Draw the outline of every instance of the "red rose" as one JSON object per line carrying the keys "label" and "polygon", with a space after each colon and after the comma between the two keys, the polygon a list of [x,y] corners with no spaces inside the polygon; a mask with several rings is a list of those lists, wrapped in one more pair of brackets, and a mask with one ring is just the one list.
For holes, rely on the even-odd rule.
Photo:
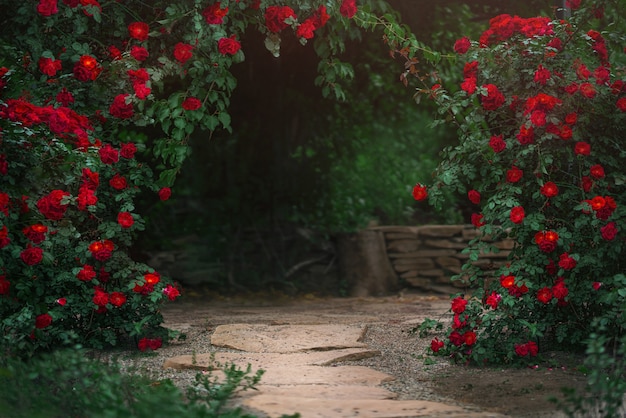
{"label": "red rose", "polygon": [[468,199],[474,204],[479,204],[481,199],[481,196],[479,192],[475,190],[471,190],[469,191],[468,192]]}
{"label": "red rose", "polygon": [[79,192],[77,198],[77,208],[80,210],[85,210],[89,206],[93,206],[98,202],[98,198],[95,194],[95,190],[91,189],[87,185],[83,185],[79,188]]}
{"label": "red rose", "polygon": [[507,169],[506,178],[507,182],[514,183],[518,182],[522,177],[524,172],[515,166],[512,166],[512,168],[508,170]]}
{"label": "red rose", "polygon": [[516,206],[511,209],[510,214],[509,216],[511,221],[516,224],[519,224],[524,220],[525,216],[525,212],[523,207],[521,206]]}
{"label": "red rose", "polygon": [[174,58],[182,64],[186,63],[193,56],[192,49],[193,51],[193,46],[189,44],[178,42],[174,48]]}
{"label": "red rose", "polygon": [[136,82],[134,83],[133,84],[133,89],[136,96],[139,100],[144,100],[148,97],[151,92],[151,88],[144,84],[145,83]]}
{"label": "red rose", "polygon": [[219,39],[218,44],[218,51],[223,55],[234,55],[239,51],[241,47],[240,43],[236,40],[236,36],[232,35],[231,37],[227,38],[223,38]]}
{"label": "red rose", "polygon": [[96,273],[92,265],[84,265],[82,269],[78,272],[76,276],[79,280],[84,281],[90,281],[94,278],[96,277]]}
{"label": "red rose", "polygon": [[48,231],[47,227],[41,224],[36,224],[25,227],[22,231],[23,233],[33,244],[39,244],[45,240],[45,235]]}
{"label": "red rose", "polygon": [[55,302],[62,306],[65,306],[67,303],[67,299],[65,298],[58,298]]}
{"label": "red rose", "polygon": [[576,155],[580,155],[585,156],[590,155],[590,152],[591,148],[589,143],[580,141],[575,144],[574,151]]}
{"label": "red rose", "polygon": [[67,107],[75,101],[74,97],[66,88],[62,88],[60,92],[56,95],[55,100],[63,106]]}
{"label": "red rose", "polygon": [[502,298],[500,294],[499,294],[494,291],[492,291],[492,293],[486,298],[485,303],[490,306],[493,310],[497,309],[498,305]]}
{"label": "red rose", "polygon": [[599,164],[595,165],[590,168],[590,175],[595,178],[598,179],[604,178],[605,176],[604,168]]}
{"label": "red rose", "polygon": [[582,83],[579,88],[580,93],[585,97],[590,99],[595,97],[596,93],[596,90],[594,86],[590,83]]}
{"label": "red rose", "polygon": [[202,15],[204,16],[206,23],[211,24],[220,24],[223,22],[223,18],[227,15],[229,9],[227,7],[223,9],[221,7],[221,2],[217,2],[203,10]]}
{"label": "red rose", "polygon": [[134,45],[133,47],[132,45],[130,52],[131,56],[137,60],[138,61],[143,61],[147,59],[149,55],[148,51],[143,47]]}
{"label": "red rose", "polygon": [[463,338],[464,342],[467,346],[471,346],[475,344],[477,338],[475,332],[471,331],[467,331],[463,334]]}
{"label": "red rose", "polygon": [[100,148],[98,152],[101,160],[104,164],[108,165],[119,162],[119,152],[109,144],[106,144]]}
{"label": "red rose", "polygon": [[441,349],[444,347],[444,342],[438,340],[438,338],[434,338],[431,342],[431,350],[435,353],[436,353]]}
{"label": "red rose", "polygon": [[534,77],[534,81],[542,85],[545,85],[550,78],[551,76],[551,72],[540,64],[535,72]]}
{"label": "red rose", "polygon": [[171,195],[171,189],[168,187],[164,187],[159,190],[158,194],[161,201],[165,201],[169,199]]}
{"label": "red rose", "polygon": [[41,57],[38,63],[40,71],[44,74],[48,76],[52,77],[56,75],[57,71],[61,70],[62,66],[60,60],[56,60],[53,58],[49,58]]}
{"label": "red rose", "polygon": [[465,311],[466,306],[468,301],[461,297],[457,297],[452,300],[451,305],[451,309],[454,313],[459,314]]}
{"label": "red rose", "polygon": [[477,81],[475,77],[468,77],[464,79],[464,80],[461,84],[461,89],[470,95],[475,93],[476,89],[476,85]]}
{"label": "red rose", "polygon": [[307,19],[299,25],[296,31],[296,36],[300,38],[308,39],[312,39],[314,36],[314,32],[316,28],[314,21],[311,19]]}
{"label": "red rose", "polygon": [[119,225],[123,228],[129,228],[134,224],[134,220],[132,214],[128,212],[120,212],[117,217],[117,221]]}
{"label": "red rose", "polygon": [[571,270],[576,267],[577,263],[575,259],[569,256],[570,255],[566,252],[561,254],[559,259],[558,266],[565,270]]}
{"label": "red rose", "polygon": [[68,203],[61,203],[64,198],[65,198],[71,195],[69,193],[61,190],[53,190],[48,194],[39,199],[36,205],[41,214],[48,219],[53,220],[59,220],[63,218],[67,209]]}
{"label": "red rose", "polygon": [[559,277],[555,282],[554,286],[552,288],[552,292],[553,296],[561,301],[563,301],[568,294],[569,292],[562,277]]}
{"label": "red rose", "polygon": [[484,92],[481,96],[481,101],[482,105],[485,110],[496,110],[504,104],[505,100],[504,96],[495,85],[491,84],[481,86],[486,90],[486,95]]}
{"label": "red rose", "polygon": [[285,22],[286,19],[291,18],[296,21],[297,17],[293,9],[288,6],[269,6],[266,10],[264,16],[265,20],[265,24],[267,28],[270,32],[277,33],[281,31],[289,26],[289,24]]}
{"label": "red rose", "polygon": [[143,338],[138,341],[138,349],[141,351],[145,351],[148,347],[149,349],[149,342],[148,338]]}
{"label": "red rose", "polygon": [[534,130],[532,126],[528,127],[525,126],[521,126],[519,131],[516,135],[516,137],[518,141],[521,145],[527,145],[533,143],[534,137]]}
{"label": "red rose", "polygon": [[202,102],[198,99],[194,97],[188,97],[182,102],[182,107],[184,110],[191,111],[199,109],[202,105]]}
{"label": "red rose", "polygon": [[492,136],[491,137],[489,141],[489,145],[493,150],[496,153],[502,152],[506,147],[506,144],[501,135],[495,136],[496,135]]}
{"label": "red rose", "polygon": [[473,213],[471,216],[471,223],[477,228],[479,228],[485,225],[485,222],[483,221],[484,215],[482,214]]}
{"label": "red rose", "polygon": [[541,231],[536,233],[534,239],[536,243],[539,247],[542,252],[549,253],[556,249],[557,243],[559,237],[557,233],[553,231]]}
{"label": "red rose", "polygon": [[467,37],[463,37],[455,41],[454,48],[455,52],[459,54],[463,54],[467,53],[467,52],[471,46],[471,43],[469,38]]}
{"label": "red rose", "polygon": [[150,339],[149,341],[149,345],[150,349],[154,351],[161,347],[162,347],[162,342],[161,338],[157,338],[153,339]]}
{"label": "red rose", "polygon": [[122,190],[126,188],[128,186],[125,178],[116,173],[109,181],[110,186],[115,189],[118,190]]}
{"label": "red rose", "polygon": [[604,226],[600,228],[602,238],[607,241],[612,241],[616,236],[618,232],[618,230],[615,223],[613,222],[609,222]]}
{"label": "red rose", "polygon": [[52,324],[52,320],[53,320],[51,315],[47,313],[43,314],[41,314],[36,317],[35,322],[35,327],[38,329],[42,329],[47,327]]}
{"label": "red rose", "polygon": [[512,288],[515,284],[515,277],[511,275],[506,275],[508,276],[501,275],[500,279],[500,283],[503,288],[507,289]]}
{"label": "red rose", "polygon": [[99,307],[105,307],[109,301],[109,295],[101,289],[97,287],[94,290],[93,303]]}
{"label": "red rose", "polygon": [[414,187],[412,191],[412,195],[413,197],[416,201],[420,201],[425,200],[428,196],[427,187],[422,185],[418,183]]}
{"label": "red rose", "polygon": [[454,330],[450,334],[448,338],[451,343],[456,346],[460,346],[464,343],[464,339],[463,337],[458,331]]}
{"label": "red rose", "polygon": [[163,290],[163,292],[170,301],[172,301],[176,299],[176,297],[180,296],[180,291],[172,285],[168,284]]}
{"label": "red rose", "polygon": [[37,12],[43,16],[48,17],[54,14],[58,13],[58,5],[57,0],[40,0],[37,6]]}
{"label": "red rose", "polygon": [[146,23],[142,22],[134,22],[128,25],[128,29],[130,37],[139,41],[144,41],[148,39],[149,33],[149,27]]}
{"label": "red rose", "polygon": [[9,294],[10,288],[10,281],[6,280],[6,277],[4,276],[0,276],[0,295],[5,295]]}
{"label": "red rose", "polygon": [[95,80],[98,76],[102,70],[102,69],[97,61],[94,57],[87,55],[82,55],[79,60],[74,66],[73,71],[75,77],[80,81],[86,82]]}
{"label": "red rose", "polygon": [[616,103],[617,108],[622,112],[626,112],[626,97],[621,97],[623,98],[618,99]]}
{"label": "red rose", "polygon": [[341,5],[340,8],[340,14],[345,17],[350,18],[351,18],[355,15],[357,11],[356,0],[343,0]]}
{"label": "red rose", "polygon": [[553,296],[552,293],[551,289],[548,287],[544,287],[537,292],[537,298],[541,303],[546,304],[550,302]]}
{"label": "red rose", "polygon": [[94,258],[99,261],[107,261],[112,255],[113,250],[114,252],[115,247],[112,241],[108,240],[104,240],[102,241],[95,241],[90,244],[88,248]]}
{"label": "red rose", "polygon": [[154,285],[160,282],[160,278],[159,274],[155,272],[156,273],[146,273],[144,276],[144,280],[146,284],[150,285]]}
{"label": "red rose", "polygon": [[120,152],[120,156],[126,159],[130,159],[134,158],[135,152],[136,154],[137,149],[136,145],[133,143],[125,143],[121,145]]}
{"label": "red rose", "polygon": [[31,244],[28,244],[26,249],[25,249],[20,253],[20,257],[24,263],[30,266],[38,264],[42,261],[43,257],[43,250],[38,247],[32,247]]}
{"label": "red rose", "polygon": [[128,119],[133,117],[134,113],[133,106],[132,102],[127,102],[127,98],[131,95],[127,94],[118,94],[114,99],[109,109],[109,113],[113,116],[122,119]]}
{"label": "red rose", "polygon": [[118,307],[122,306],[126,301],[127,299],[125,295],[123,293],[119,292],[112,292],[109,296],[109,301],[113,306]]}
{"label": "red rose", "polygon": [[11,240],[8,236],[8,230],[5,224],[0,229],[0,249],[1,249],[9,245]]}
{"label": "red rose", "polygon": [[549,198],[554,197],[558,195],[559,191],[558,187],[554,182],[548,181],[540,188],[540,193],[546,197]]}

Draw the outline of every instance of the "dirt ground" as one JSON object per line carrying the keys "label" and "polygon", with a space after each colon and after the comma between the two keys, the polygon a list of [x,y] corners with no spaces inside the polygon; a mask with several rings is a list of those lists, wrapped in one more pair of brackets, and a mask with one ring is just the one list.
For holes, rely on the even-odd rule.
{"label": "dirt ground", "polygon": [[369,327],[365,339],[369,346],[380,350],[382,355],[362,361],[365,365],[396,376],[396,381],[387,384],[387,388],[399,394],[399,399],[421,399],[475,406],[480,410],[499,413],[514,417],[550,417],[561,416],[554,403],[548,400],[552,397],[561,397],[563,387],[583,390],[586,377],[581,371],[583,358],[558,352],[545,353],[536,365],[526,368],[478,368],[452,364],[444,359],[428,355],[427,351],[432,335],[421,339],[414,330],[425,318],[442,319],[448,318],[449,298],[435,295],[403,294],[382,298],[319,298],[312,296],[293,298],[277,295],[257,295],[252,298],[219,298],[191,292],[185,299],[167,306],[163,311],[167,326],[177,329],[192,331],[182,346],[194,344],[193,338],[206,338],[218,325],[232,323],[302,324],[309,323],[364,323]]}

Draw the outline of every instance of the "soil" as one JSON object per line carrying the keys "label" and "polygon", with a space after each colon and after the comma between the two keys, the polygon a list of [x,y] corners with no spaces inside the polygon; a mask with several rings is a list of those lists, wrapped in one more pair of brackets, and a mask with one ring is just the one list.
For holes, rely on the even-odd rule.
{"label": "soil", "polygon": [[[367,324],[368,330],[364,340],[370,347],[381,351],[382,355],[359,361],[364,365],[395,376],[396,380],[384,386],[398,395],[398,399],[420,399],[474,407],[479,411],[494,412],[514,417],[548,417],[563,416],[550,398],[562,398],[562,388],[572,388],[582,392],[586,378],[581,371],[582,357],[557,351],[544,353],[541,360],[527,368],[479,368],[451,363],[444,358],[429,356],[427,349],[434,334],[421,339],[415,330],[425,318],[448,319],[449,298],[436,295],[404,294],[381,298],[319,298],[311,295],[295,298],[282,295],[257,295],[252,298],[217,298],[189,291],[186,298],[166,306],[163,311],[167,327],[180,330],[187,334],[186,341],[165,348],[157,356],[171,356],[192,350],[202,352],[197,346],[200,339],[206,347],[207,336],[219,325],[229,323],[253,323],[288,324],[321,322],[358,322]],[[176,375],[167,375],[176,381]]]}

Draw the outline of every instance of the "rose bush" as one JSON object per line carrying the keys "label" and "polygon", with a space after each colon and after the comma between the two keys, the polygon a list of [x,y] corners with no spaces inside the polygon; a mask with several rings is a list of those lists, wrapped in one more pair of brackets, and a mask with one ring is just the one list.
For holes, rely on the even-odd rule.
{"label": "rose bush", "polygon": [[[566,20],[553,20],[547,17],[525,18],[506,15],[495,16],[477,42],[463,37],[453,46],[463,63],[463,82],[458,86],[442,87],[440,83],[420,91],[437,102],[444,121],[455,123],[459,128],[460,144],[446,150],[431,187],[416,185],[413,197],[438,206],[443,188],[451,188],[468,197],[475,210],[472,221],[480,233],[468,249],[468,260],[458,278],[469,282],[468,292],[452,300],[453,320],[445,341],[433,340],[432,352],[475,363],[528,362],[552,344],[579,349],[599,321],[612,336],[618,336],[624,325],[624,251],[626,172],[623,162],[626,113],[622,104],[626,96],[625,35],[617,24],[607,24],[621,13],[617,1],[586,1],[572,4],[572,17]],[[497,271],[479,269],[479,254],[498,251],[492,241],[508,237],[515,241],[506,265]]]}
{"label": "rose bush", "polygon": [[389,11],[384,1],[368,0],[358,9],[355,0],[344,0],[331,5],[319,0],[303,0],[284,5],[258,0],[152,2],[149,6],[140,1],[99,3],[95,0],[32,0],[3,6],[2,49],[0,60],[0,335],[9,352],[28,353],[38,349],[77,342],[95,347],[114,345],[131,338],[141,349],[155,349],[169,336],[161,327],[160,304],[177,298],[181,291],[167,278],[128,255],[135,234],[147,226],[135,204],[139,196],[152,196],[156,203],[169,200],[174,179],[189,152],[187,141],[195,130],[230,129],[229,98],[236,84],[229,67],[245,58],[241,38],[248,29],[255,28],[272,54],[280,54],[280,36],[296,36],[303,45],[313,41],[321,60],[318,82],[324,94],[342,98],[340,81],[352,76],[352,69],[334,57],[345,48],[344,39],[357,36],[358,28],[375,28],[381,22],[396,25],[390,20],[376,17],[374,10]]}

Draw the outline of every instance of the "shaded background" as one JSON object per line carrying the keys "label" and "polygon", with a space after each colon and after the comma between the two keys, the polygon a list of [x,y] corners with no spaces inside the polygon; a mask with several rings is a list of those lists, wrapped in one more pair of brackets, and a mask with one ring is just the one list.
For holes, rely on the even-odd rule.
{"label": "shaded background", "polygon": [[[336,238],[372,225],[415,225],[429,223],[467,223],[468,211],[463,202],[450,197],[447,211],[437,212],[413,201],[410,192],[416,182],[427,183],[439,160],[440,149],[455,142],[454,129],[430,126],[436,112],[430,103],[412,101],[414,90],[398,81],[404,63],[392,60],[379,32],[364,33],[361,38],[349,40],[341,60],[353,65],[355,78],[342,84],[347,96],[345,103],[324,98],[315,83],[319,59],[310,43],[303,47],[292,33],[283,35],[280,58],[273,57],[267,50],[259,33],[253,30],[240,38],[247,59],[231,68],[239,83],[231,100],[232,132],[195,133],[191,141],[191,154],[173,188],[173,198],[167,202],[145,202],[147,219],[151,226],[137,241],[136,252],[154,268],[190,287],[201,287],[222,294],[241,292],[275,291],[291,293],[345,294],[345,283],[337,272]],[[507,1],[485,0],[466,2],[456,1],[394,0],[389,2],[420,40],[438,51],[451,52],[454,41],[465,34],[475,40],[492,17],[503,12],[527,17],[552,11],[551,0]],[[456,64],[446,64],[438,70],[450,86],[459,84],[463,60]]]}

